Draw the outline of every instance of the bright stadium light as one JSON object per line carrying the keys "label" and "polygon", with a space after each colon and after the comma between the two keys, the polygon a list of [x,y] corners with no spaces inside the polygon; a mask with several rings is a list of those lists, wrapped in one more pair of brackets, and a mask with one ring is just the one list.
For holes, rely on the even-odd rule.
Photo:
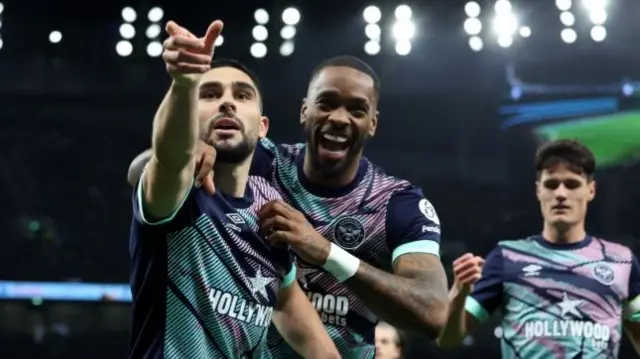
{"label": "bright stadium light", "polygon": [[469,45],[472,50],[476,52],[481,51],[483,48],[483,42],[481,38],[477,36],[473,36],[469,38]]}
{"label": "bright stadium light", "polygon": [[160,25],[156,24],[152,24],[148,26],[145,32],[146,37],[150,39],[154,39],[158,37],[162,31]]}
{"label": "bright stadium light", "polygon": [[593,26],[590,32],[591,37],[595,42],[599,42],[603,41],[606,37],[607,35],[607,31],[605,27],[600,25],[595,25],[597,26]]}
{"label": "bright stadium light", "polygon": [[161,55],[163,51],[163,47],[161,43],[157,41],[151,41],[147,46],[147,50],[146,48],[147,54],[151,57],[157,57]]}
{"label": "bright stadium light", "polygon": [[376,23],[378,23],[381,19],[382,15],[381,11],[378,7],[374,6],[368,6],[368,7],[364,9],[363,14],[364,21],[371,24]]}
{"label": "bright stadium light", "polygon": [[294,52],[295,48],[295,46],[293,42],[291,41],[285,41],[280,47],[279,51],[282,56],[289,56]]}
{"label": "bright stadium light", "polygon": [[381,49],[380,43],[378,41],[370,40],[369,41],[365,43],[364,49],[366,54],[371,55],[375,55],[379,53]]}
{"label": "bright stadium light", "polygon": [[265,44],[263,43],[259,43],[259,42],[251,45],[250,50],[251,55],[256,58],[262,58],[266,56],[267,52],[267,48]]}
{"label": "bright stadium light", "polygon": [[392,34],[394,38],[398,41],[405,40],[411,40],[415,35],[415,25],[411,22],[402,22],[398,21],[393,25],[392,30]]}
{"label": "bright stadium light", "polygon": [[510,1],[506,0],[497,0],[495,3],[494,7],[495,11],[497,14],[501,14],[510,13],[512,10],[512,5]]}
{"label": "bright stadium light", "polygon": [[269,20],[269,16],[268,12],[264,9],[257,9],[254,14],[254,18],[256,22],[260,25],[265,25],[267,24]]}
{"label": "bright stadium light", "polygon": [[464,23],[464,29],[467,34],[472,35],[478,35],[481,31],[482,29],[482,25],[481,21],[477,18],[468,18]]}
{"label": "bright stadium light", "polygon": [[154,7],[149,10],[148,15],[148,20],[151,22],[156,23],[161,21],[164,15],[164,11],[159,7]]}
{"label": "bright stadium light", "polygon": [[365,28],[365,35],[366,35],[368,39],[379,41],[381,37],[381,29],[379,25],[377,24],[368,24]]}
{"label": "bright stadium light", "polygon": [[607,19],[607,13],[605,9],[601,8],[597,8],[589,11],[589,17],[593,25],[601,25],[605,23]]}
{"label": "bright stadium light", "polygon": [[412,12],[411,8],[407,5],[400,5],[396,7],[394,14],[397,20],[400,21],[407,21],[411,20],[412,16]]}
{"label": "bright stadium light", "polygon": [[130,23],[135,21],[137,18],[137,14],[135,10],[131,7],[126,7],[122,9],[121,15],[123,20]]}
{"label": "bright stadium light", "polygon": [[570,27],[574,25],[575,23],[575,17],[571,12],[565,11],[560,14],[560,18],[561,22],[564,26]]}
{"label": "bright stadium light", "polygon": [[0,15],[3,13],[4,9],[4,4],[2,3],[0,3]]}
{"label": "bright stadium light", "polygon": [[561,31],[561,38],[564,42],[569,44],[574,43],[577,39],[577,34],[575,30],[570,28],[566,28]]}
{"label": "bright stadium light", "polygon": [[3,45],[3,41],[0,37],[0,49],[2,49]]}
{"label": "bright stadium light", "polygon": [[59,43],[62,39],[62,35],[60,31],[54,30],[49,35],[49,41],[54,44],[55,44]]}
{"label": "bright stadium light", "polygon": [[135,30],[134,26],[129,23],[125,23],[120,26],[119,31],[121,37],[128,40],[133,38],[135,35]]}
{"label": "bright stadium light", "polygon": [[268,37],[268,31],[266,27],[262,25],[258,25],[253,28],[252,32],[253,38],[257,41],[261,42],[265,41]]}
{"label": "bright stadium light", "polygon": [[286,9],[285,9],[282,14],[282,21],[287,25],[291,25],[293,26],[298,24],[302,15],[300,13],[296,8],[290,7]]}
{"label": "bright stadium light", "polygon": [[405,56],[409,54],[411,51],[412,46],[410,41],[408,40],[402,40],[397,42],[396,41],[395,49],[396,53],[401,56]]}
{"label": "bright stadium light", "polygon": [[465,6],[464,11],[465,9],[465,14],[469,17],[477,17],[480,15],[481,9],[480,5],[476,2],[475,1],[471,1],[466,3]]}
{"label": "bright stadium light", "polygon": [[531,28],[527,26],[524,26],[520,28],[519,31],[520,36],[524,38],[527,38],[531,36]]}
{"label": "bright stadium light", "polygon": [[224,41],[224,39],[223,35],[219,35],[216,39],[215,44],[214,42],[215,47],[219,47],[223,45]]}
{"label": "bright stadium light", "polygon": [[296,28],[293,26],[288,25],[286,26],[285,26],[281,29],[280,34],[281,38],[285,40],[289,40],[295,37],[296,33]]}
{"label": "bright stadium light", "polygon": [[518,21],[516,17],[511,13],[504,13],[496,16],[494,20],[494,29],[495,33],[499,36],[511,36],[517,31],[518,27]]}
{"label": "bright stadium light", "polygon": [[116,44],[116,51],[119,56],[124,57],[130,56],[133,50],[133,47],[130,41],[122,40]]}
{"label": "bright stadium light", "polygon": [[556,7],[561,11],[567,11],[571,9],[572,5],[572,1],[570,0],[556,0]]}
{"label": "bright stadium light", "polygon": [[500,35],[498,38],[498,45],[503,48],[507,48],[511,46],[513,43],[513,39],[512,35],[503,34],[505,35]]}

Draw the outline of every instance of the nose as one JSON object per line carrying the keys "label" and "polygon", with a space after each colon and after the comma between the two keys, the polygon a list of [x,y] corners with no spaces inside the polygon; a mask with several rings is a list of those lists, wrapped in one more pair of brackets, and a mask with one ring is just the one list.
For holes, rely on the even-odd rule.
{"label": "nose", "polygon": [[564,184],[560,184],[554,193],[557,200],[562,201],[566,200],[568,195],[569,190],[568,190]]}
{"label": "nose", "polygon": [[332,125],[341,126],[345,126],[349,125],[350,122],[349,117],[349,113],[343,108],[339,108],[333,111],[332,111],[328,119],[332,124]]}
{"label": "nose", "polygon": [[222,113],[236,113],[236,106],[233,102],[226,100],[221,102],[219,106],[219,112]]}

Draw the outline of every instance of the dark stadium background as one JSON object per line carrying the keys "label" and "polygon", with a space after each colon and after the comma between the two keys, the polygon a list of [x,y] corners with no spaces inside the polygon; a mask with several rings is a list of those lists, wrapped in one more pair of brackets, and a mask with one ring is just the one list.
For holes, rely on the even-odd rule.
{"label": "dark stadium background", "polygon": [[[118,0],[93,3],[62,0],[4,0],[0,19],[0,234],[0,358],[124,358],[128,347],[129,304],[119,301],[128,291],[103,284],[126,284],[128,277],[128,230],[131,216],[130,191],[126,183],[126,171],[131,158],[149,145],[152,116],[169,81],[160,59],[147,56],[147,11],[157,5],[165,11],[163,20],[174,19],[199,34],[213,18],[225,20],[224,41],[216,56],[237,58],[253,69],[263,81],[266,112],[271,117],[273,140],[290,142],[302,140],[298,119],[299,107],[312,68],[324,58],[341,54],[361,55],[378,71],[382,82],[381,121],[378,134],[366,150],[368,156],[392,174],[408,178],[421,186],[440,214],[443,227],[442,258],[448,270],[453,258],[469,250],[484,255],[498,240],[522,237],[539,231],[541,221],[534,195],[532,158],[537,139],[533,134],[537,125],[548,120],[569,121],[577,115],[568,114],[505,127],[510,115],[500,109],[506,106],[549,101],[614,99],[633,109],[635,82],[640,78],[639,1],[609,0],[605,41],[591,40],[589,16],[581,1],[573,1],[577,42],[568,44],[561,39],[562,24],[555,1],[513,0],[513,11],[532,32],[528,39],[516,34],[511,47],[501,49],[491,28],[494,1],[480,1],[484,50],[472,52],[465,29],[465,0],[404,1],[412,7],[416,30],[409,55],[396,55],[390,31],[394,8],[402,2],[388,0],[207,2],[192,0]],[[593,233],[637,248],[640,234],[639,174],[636,127],[604,132],[609,136],[596,139],[606,146],[629,146],[623,161],[600,170],[597,199],[590,208],[588,229]],[[500,357],[493,324],[477,332],[458,350],[442,352],[420,339],[409,339],[407,358]],[[382,9],[382,52],[374,56],[366,54],[363,9],[370,4]],[[302,14],[294,40],[296,49],[288,58],[278,54],[282,10],[295,5]],[[123,58],[116,53],[123,6],[130,6],[138,12],[132,55]],[[255,59],[250,54],[255,9],[264,7],[270,15],[266,58]],[[50,43],[50,32],[59,31],[62,36],[60,43]],[[622,358],[634,357],[628,343],[624,344]],[[10,287],[10,281],[35,282],[20,288]],[[586,106],[578,117],[585,121],[592,115]],[[38,281],[58,284],[48,287]]]}

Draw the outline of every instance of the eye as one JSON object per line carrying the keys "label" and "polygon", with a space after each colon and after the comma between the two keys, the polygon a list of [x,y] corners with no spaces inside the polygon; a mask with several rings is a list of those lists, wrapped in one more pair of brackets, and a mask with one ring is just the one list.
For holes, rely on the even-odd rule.
{"label": "eye", "polygon": [[215,99],[217,96],[215,92],[213,91],[208,90],[206,91],[202,91],[200,94],[200,98],[203,99]]}
{"label": "eye", "polygon": [[237,97],[238,99],[243,100],[247,100],[251,99],[251,95],[245,92],[242,92],[237,95]]}

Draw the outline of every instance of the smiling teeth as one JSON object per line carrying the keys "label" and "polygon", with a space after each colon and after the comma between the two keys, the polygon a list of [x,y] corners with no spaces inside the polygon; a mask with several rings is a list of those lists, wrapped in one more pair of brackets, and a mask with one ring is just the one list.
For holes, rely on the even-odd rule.
{"label": "smiling teeth", "polygon": [[323,134],[323,138],[331,141],[339,143],[343,143],[347,142],[348,139],[346,137],[338,136],[327,134]]}

